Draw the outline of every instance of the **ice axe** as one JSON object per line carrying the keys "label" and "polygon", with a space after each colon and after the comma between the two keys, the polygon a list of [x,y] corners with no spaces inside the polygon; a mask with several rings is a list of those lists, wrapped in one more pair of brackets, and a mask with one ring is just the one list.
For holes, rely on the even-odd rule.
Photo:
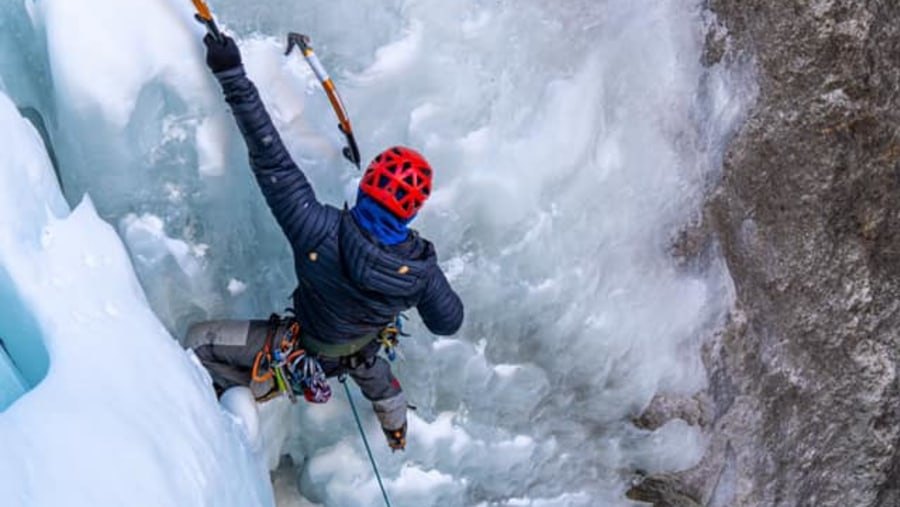
{"label": "ice axe", "polygon": [[191,0],[196,10],[195,19],[206,26],[208,32],[213,38],[217,42],[221,44],[224,41],[221,33],[213,18],[210,10],[207,4],[202,0]]}
{"label": "ice axe", "polygon": [[307,62],[319,80],[328,97],[334,111],[339,120],[338,128],[346,137],[348,146],[343,148],[342,154],[360,170],[361,159],[359,150],[353,134],[351,125],[345,108],[335,87],[334,83],[309,44],[311,40],[308,36],[293,32],[287,35],[287,44],[285,55],[289,55],[295,47],[299,48]]}

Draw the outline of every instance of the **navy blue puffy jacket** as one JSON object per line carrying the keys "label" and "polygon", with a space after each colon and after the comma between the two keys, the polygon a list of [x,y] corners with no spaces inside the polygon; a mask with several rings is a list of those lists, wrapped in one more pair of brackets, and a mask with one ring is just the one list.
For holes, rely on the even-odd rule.
{"label": "navy blue puffy jacket", "polygon": [[309,182],[287,152],[252,82],[246,76],[242,66],[216,74],[248,148],[251,168],[271,210],[292,246],[298,283],[294,298],[296,315],[305,332],[322,341],[332,343],[347,342],[378,330],[391,323],[399,312],[416,307],[426,326],[435,334],[450,335],[458,331],[463,319],[463,305],[439,268],[433,245],[413,231],[405,242],[391,246],[381,245],[360,228],[348,211],[319,203]]}

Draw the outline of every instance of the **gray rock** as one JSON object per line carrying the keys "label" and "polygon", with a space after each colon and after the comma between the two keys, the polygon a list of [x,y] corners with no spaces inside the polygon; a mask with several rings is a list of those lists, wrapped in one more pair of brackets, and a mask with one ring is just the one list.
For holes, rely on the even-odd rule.
{"label": "gray rock", "polygon": [[716,235],[734,281],[738,303],[728,326],[705,349],[712,415],[702,423],[711,437],[707,455],[697,468],[677,475],[680,487],[665,486],[672,491],[690,490],[706,506],[900,506],[900,387],[897,374],[900,355],[900,47],[900,3],[893,0],[710,0],[709,5],[729,35],[710,34],[703,62],[710,64],[750,54],[755,62],[759,87],[759,100],[726,155],[722,180],[708,206],[709,227]]}
{"label": "gray rock", "polygon": [[691,493],[687,491],[678,477],[666,475],[646,478],[642,479],[626,493],[626,498],[658,507],[703,507]]}
{"label": "gray rock", "polygon": [[632,422],[636,427],[652,431],[661,427],[667,422],[676,418],[683,420],[692,426],[708,426],[711,412],[714,408],[707,393],[700,393],[690,398],[676,397],[669,395],[656,395],[648,407],[640,416],[635,418]]}
{"label": "gray rock", "polygon": [[[717,236],[736,287],[737,306],[727,327],[705,348],[712,416],[700,422],[711,437],[704,462],[653,491],[672,491],[676,500],[687,490],[706,506],[900,506],[900,388],[897,371],[900,354],[900,64],[900,2],[871,0],[710,0],[709,5],[728,32],[707,36],[706,65],[752,55],[757,71],[760,98],[726,155],[721,182],[707,209],[707,228]],[[660,506],[667,501],[665,495],[654,500]]]}

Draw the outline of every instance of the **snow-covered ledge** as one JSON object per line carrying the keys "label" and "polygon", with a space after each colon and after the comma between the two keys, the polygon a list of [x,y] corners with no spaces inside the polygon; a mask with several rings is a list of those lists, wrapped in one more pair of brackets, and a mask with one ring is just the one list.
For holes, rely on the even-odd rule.
{"label": "snow-covered ledge", "polygon": [[[235,506],[274,504],[266,467],[245,442],[241,430],[219,408],[205,372],[181,349],[150,310],[121,241],[110,226],[98,217],[88,197],[70,214],[39,136],[6,96],[0,93],[0,129],[4,134],[0,150],[0,263],[9,283],[0,296],[16,295],[17,301],[0,301],[3,308],[12,303],[33,317],[37,327],[31,335],[17,337],[32,340],[42,336],[50,362],[45,378],[0,414],[0,488],[5,506],[76,505],[136,505],[159,506],[200,505]],[[14,337],[3,336],[11,344]]]}

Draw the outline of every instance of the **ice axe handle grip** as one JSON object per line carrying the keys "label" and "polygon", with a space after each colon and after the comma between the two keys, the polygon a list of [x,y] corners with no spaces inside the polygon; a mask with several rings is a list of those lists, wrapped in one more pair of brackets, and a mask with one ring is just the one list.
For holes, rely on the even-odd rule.
{"label": "ice axe handle grip", "polygon": [[217,43],[223,43],[223,39],[222,35],[215,22],[212,18],[204,18],[201,14],[197,13],[195,15],[195,19],[206,27],[208,32],[213,38]]}

